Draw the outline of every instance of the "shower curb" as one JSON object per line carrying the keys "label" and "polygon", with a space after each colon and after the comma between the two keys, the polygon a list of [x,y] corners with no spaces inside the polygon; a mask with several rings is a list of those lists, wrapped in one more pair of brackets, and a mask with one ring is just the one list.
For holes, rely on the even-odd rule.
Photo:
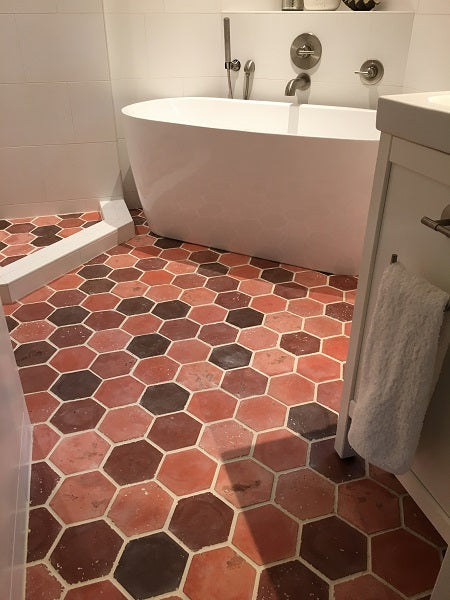
{"label": "shower curb", "polygon": [[133,221],[124,200],[120,199],[105,199],[99,201],[99,210],[102,215],[102,221],[69,237],[55,243],[4,267],[0,267],[0,300],[6,304],[14,302],[41,287],[117,245],[136,235]]}

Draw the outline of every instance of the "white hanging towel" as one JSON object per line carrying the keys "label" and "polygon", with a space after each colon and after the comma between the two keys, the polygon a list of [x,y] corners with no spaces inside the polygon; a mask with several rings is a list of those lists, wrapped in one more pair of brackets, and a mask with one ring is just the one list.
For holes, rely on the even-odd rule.
{"label": "white hanging towel", "polygon": [[383,273],[363,355],[357,396],[348,437],[349,442],[356,452],[373,464],[394,474],[403,474],[411,467],[418,444],[425,415],[433,390],[434,370],[445,307],[449,299],[449,295],[416,275],[407,271],[401,263],[395,263],[388,266]]}

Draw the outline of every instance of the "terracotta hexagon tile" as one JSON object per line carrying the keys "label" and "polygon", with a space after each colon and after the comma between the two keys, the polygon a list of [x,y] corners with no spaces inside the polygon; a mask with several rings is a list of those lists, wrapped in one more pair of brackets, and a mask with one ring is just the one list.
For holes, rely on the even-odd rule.
{"label": "terracotta hexagon tile", "polygon": [[299,273],[296,273],[294,277],[294,281],[307,287],[313,287],[323,285],[327,283],[327,276],[324,274],[319,272],[308,270],[306,270]]}
{"label": "terracotta hexagon tile", "polygon": [[301,317],[308,317],[322,315],[324,311],[324,305],[320,302],[318,302],[309,298],[301,298],[289,301],[288,310],[293,313]]}
{"label": "terracotta hexagon tile", "polygon": [[381,469],[373,465],[369,465],[369,476],[374,480],[388,488],[393,491],[399,494],[406,494],[406,490],[397,478],[396,476]]}
{"label": "terracotta hexagon tile", "polygon": [[298,527],[297,523],[272,505],[266,505],[259,507],[253,508],[239,514],[236,522],[234,534],[232,540],[233,544],[247,556],[260,565],[267,564],[294,556],[296,550]]}
{"label": "terracotta hexagon tile", "polygon": [[244,293],[253,297],[271,294],[274,285],[269,282],[255,279],[255,280],[247,280],[242,281],[239,285],[239,290]]}
{"label": "terracotta hexagon tile", "polygon": [[295,359],[290,355],[278,349],[272,349],[268,350],[262,350],[255,353],[252,364],[253,368],[269,376],[279,375],[288,372],[292,372]]}
{"label": "terracotta hexagon tile", "polygon": [[341,275],[331,275],[329,281],[330,285],[344,291],[356,290],[358,282],[357,278],[349,276]]}
{"label": "terracotta hexagon tile", "polygon": [[326,309],[326,314],[333,318],[343,322],[352,320],[354,307],[350,304],[345,302],[337,302],[339,303],[329,304]]}
{"label": "terracotta hexagon tile", "polygon": [[244,346],[252,350],[260,350],[274,348],[277,344],[279,335],[275,332],[262,326],[261,326],[241,331],[238,338],[238,342]]}
{"label": "terracotta hexagon tile", "polygon": [[99,355],[90,368],[95,374],[99,375],[102,379],[106,379],[129,374],[133,367],[137,361],[136,357],[125,351],[116,351]]}
{"label": "terracotta hexagon tile", "polygon": [[108,458],[103,466],[103,470],[120,485],[124,485],[152,479],[156,472],[163,456],[161,452],[151,444],[143,439],[114,447]]}
{"label": "terracotta hexagon tile", "polygon": [[312,334],[323,338],[340,335],[342,332],[342,323],[326,316],[316,316],[305,319],[304,330]]}
{"label": "terracotta hexagon tile", "polygon": [[215,488],[218,493],[236,507],[244,507],[248,506],[269,500],[271,495],[273,482],[273,474],[251,459],[245,459],[239,461],[221,465]]}
{"label": "terracotta hexagon tile", "polygon": [[230,548],[226,547],[212,550],[195,555],[191,563],[184,588],[184,592],[192,600],[251,600],[252,596],[256,571],[239,555]]}
{"label": "terracotta hexagon tile", "polygon": [[95,331],[99,331],[109,329],[113,329],[119,327],[124,320],[125,316],[115,311],[109,310],[93,312],[85,321],[85,325]]}
{"label": "terracotta hexagon tile", "polygon": [[280,333],[285,333],[297,331],[302,329],[303,322],[302,318],[289,312],[285,311],[283,312],[273,313],[266,316],[264,324],[266,327]]}
{"label": "terracotta hexagon tile", "polygon": [[19,374],[23,391],[26,394],[35,392],[46,391],[57,378],[59,374],[53,369],[46,364],[27,367],[19,369]]}
{"label": "terracotta hexagon tile", "polygon": [[258,396],[260,397],[249,398],[241,401],[236,415],[237,419],[255,431],[261,431],[265,429],[269,429],[281,426],[284,424],[286,413],[286,407],[269,396]]}
{"label": "terracotta hexagon tile", "polygon": [[343,383],[341,379],[336,381],[326,382],[322,383],[317,386],[317,401],[321,404],[327,407],[336,412],[339,412],[340,406],[340,402],[342,394],[342,389]]}
{"label": "terracotta hexagon tile", "polygon": [[217,421],[230,418],[233,416],[238,400],[222,390],[204,390],[206,391],[195,392],[192,397],[187,406],[187,410],[202,421],[207,422]]}
{"label": "terracotta hexagon tile", "polygon": [[257,395],[263,395],[266,391],[268,378],[260,373],[251,368],[245,368],[235,369],[225,373],[222,384],[223,389],[241,399]]}
{"label": "terracotta hexagon tile", "polygon": [[[115,308],[119,302],[119,298],[111,293],[102,293],[89,296],[84,299],[81,305],[91,311],[106,311]],[[63,293],[62,291],[57,293]]]}
{"label": "terracotta hexagon tile", "polygon": [[142,437],[147,431],[154,418],[146,411],[138,406],[126,406],[126,407],[108,411],[101,423],[98,429],[114,442],[116,443]]}
{"label": "terracotta hexagon tile", "polygon": [[220,322],[225,318],[227,314],[227,310],[220,306],[216,305],[204,305],[202,306],[194,306],[189,313],[189,318],[194,321],[202,325],[207,324]]}
{"label": "terracotta hexagon tile", "polygon": [[250,306],[256,310],[266,314],[278,312],[286,310],[287,301],[274,294],[264,295],[254,297],[251,301]]}
{"label": "terracotta hexagon tile", "polygon": [[42,423],[34,426],[33,428],[32,461],[41,460],[47,457],[50,452],[54,447],[60,438],[60,435],[46,424]]}
{"label": "terracotta hexagon tile", "polygon": [[334,512],[334,498],[335,486],[313,471],[307,468],[281,475],[278,482],[275,499],[277,503],[289,512],[300,519],[304,520],[326,515]]}
{"label": "terracotta hexagon tile", "polygon": [[206,362],[198,362],[185,365],[182,366],[175,380],[191,391],[196,391],[214,388],[218,386],[222,377],[223,372],[217,367]]}
{"label": "terracotta hexagon tile", "polygon": [[330,579],[334,580],[367,570],[367,538],[362,534],[334,515],[320,520],[308,523],[303,526],[300,556]]}
{"label": "terracotta hexagon tile", "polygon": [[60,404],[49,392],[38,392],[36,393],[26,394],[25,397],[28,413],[31,423],[37,423],[45,421],[48,419]]}
{"label": "terracotta hexagon tile", "polygon": [[128,376],[119,377],[109,380],[103,382],[97,390],[94,395],[96,399],[107,407],[112,408],[129,404],[132,404],[138,401],[144,391],[145,387],[142,383],[138,381],[133,377],[126,375]]}
{"label": "terracotta hexagon tile", "polygon": [[52,575],[47,567],[43,564],[37,564],[27,568],[26,573],[26,600],[59,600],[63,591],[63,588],[59,581]]}
{"label": "terracotta hexagon tile", "polygon": [[296,374],[292,373],[271,378],[268,391],[268,394],[288,406],[289,406],[312,401],[314,398],[315,387],[313,383]]}
{"label": "terracotta hexagon tile", "polygon": [[131,335],[123,331],[116,329],[107,330],[96,332],[90,339],[88,345],[98,352],[110,352],[124,349],[127,345],[131,338]]}
{"label": "terracotta hexagon tile", "polygon": [[444,540],[439,533],[434,527],[410,496],[406,496],[402,498],[405,526],[425,538],[432,543],[439,547],[444,548],[446,544]]}
{"label": "terracotta hexagon tile", "polygon": [[184,412],[177,413],[161,416],[156,418],[152,426],[148,435],[149,439],[165,451],[170,451],[194,445],[196,442],[202,426],[199,422]]}
{"label": "terracotta hexagon tile", "polygon": [[12,331],[12,336],[17,342],[21,343],[44,340],[57,328],[54,325],[46,321],[35,321],[27,323],[22,323]]}
{"label": "terracotta hexagon tile", "polygon": [[49,504],[52,508],[66,524],[92,519],[103,515],[108,505],[116,490],[115,486],[99,472],[92,472],[73,476],[65,478]]}
{"label": "terracotta hexagon tile", "polygon": [[235,341],[238,333],[238,329],[226,323],[215,323],[203,325],[198,335],[200,339],[213,346],[227,344]]}
{"label": "terracotta hexagon tile", "polygon": [[253,434],[247,429],[232,419],[215,423],[206,426],[199,444],[204,450],[213,456],[223,461],[229,459],[248,455],[250,451],[253,438]]}
{"label": "terracotta hexagon tile", "polygon": [[400,516],[399,501],[397,497],[371,480],[365,479],[347,483],[338,487],[338,514],[349,522],[368,534],[372,534],[381,531],[400,527]]}
{"label": "terracotta hexagon tile", "polygon": [[62,439],[49,458],[60,470],[66,474],[70,474],[91,469],[96,469],[100,465],[109,449],[109,444],[94,431],[90,431],[73,435]]}
{"label": "terracotta hexagon tile", "polygon": [[359,479],[365,476],[365,463],[363,459],[357,456],[344,459],[340,459],[334,448],[335,440],[333,438],[311,443],[310,458],[310,467],[336,483],[340,483],[355,479]]}
{"label": "terracotta hexagon tile", "polygon": [[141,282],[148,284],[149,286],[153,286],[169,284],[173,281],[174,275],[166,271],[150,271],[143,274],[141,278],[140,277]]}
{"label": "terracotta hexagon tile", "polygon": [[227,541],[233,519],[234,511],[222,501],[209,492],[180,500],[177,505],[170,522],[169,530],[193,551],[197,551],[204,547],[221,543]]}
{"label": "terracotta hexagon tile", "polygon": [[175,319],[165,322],[160,329],[160,333],[170,340],[184,340],[196,337],[196,335],[200,326],[199,324],[186,318]]}
{"label": "terracotta hexagon tile", "polygon": [[111,291],[117,296],[124,298],[135,297],[138,295],[144,295],[148,290],[148,286],[145,282],[139,281],[129,281],[127,282],[120,282],[113,286]]}
{"label": "terracotta hexagon tile", "polygon": [[176,542],[165,533],[158,533],[148,536],[133,540],[126,545],[114,574],[119,582],[133,598],[149,598],[177,590],[184,572],[188,555]]}
{"label": "terracotta hexagon tile", "polygon": [[363,597],[366,600],[401,600],[401,597],[391,589],[369,574],[365,574],[350,581],[338,584],[334,587],[335,600],[362,600]]}
{"label": "terracotta hexagon tile", "polygon": [[340,364],[334,360],[325,356],[317,354],[318,355],[312,355],[300,357],[298,360],[297,371],[302,375],[318,383],[329,380],[335,380],[340,378],[341,370]]}
{"label": "terracotta hexagon tile", "polygon": [[50,560],[53,567],[69,584],[73,584],[98,578],[107,575],[110,571],[123,542],[119,535],[114,531],[103,521],[99,520],[84,524],[71,527],[65,530],[62,536],[52,552]]}
{"label": "terracotta hexagon tile", "polygon": [[438,550],[407,531],[400,529],[381,534],[371,538],[372,550],[372,566],[373,572],[393,586],[400,592],[407,596],[411,596],[429,591],[433,588],[440,568],[440,560]]}
{"label": "terracotta hexagon tile", "polygon": [[38,462],[31,465],[30,493],[30,506],[32,507],[42,505],[47,501],[61,477],[45,462]]}
{"label": "terracotta hexagon tile", "polygon": [[215,462],[197,449],[187,449],[174,454],[169,454],[165,456],[157,478],[160,481],[177,495],[185,495],[204,490],[209,488],[212,482],[217,466]]}
{"label": "terracotta hexagon tile", "polygon": [[73,433],[89,429],[94,429],[104,413],[106,409],[92,399],[86,399],[63,403],[58,409],[51,419],[51,423],[64,434]]}
{"label": "terracotta hexagon tile", "polygon": [[137,315],[128,317],[121,327],[123,330],[133,335],[141,335],[156,332],[162,324],[162,320],[155,316],[151,314],[144,315]]}
{"label": "terracotta hexagon tile", "polygon": [[297,560],[280,564],[269,568],[263,571],[260,578],[258,591],[257,600],[278,600],[281,598],[298,599],[305,598],[316,600],[328,600],[329,596],[329,587],[327,583],[307,567]]}
{"label": "terracotta hexagon tile", "polygon": [[54,543],[61,529],[61,525],[45,507],[41,507],[30,510],[28,520],[27,562],[33,562],[44,558]]}
{"label": "terracotta hexagon tile", "polygon": [[163,527],[172,506],[172,499],[156,482],[146,482],[120,489],[107,515],[126,536],[132,536],[154,531]]}
{"label": "terracotta hexagon tile", "polygon": [[329,286],[323,285],[324,286],[316,287],[309,291],[309,297],[325,304],[334,303],[343,299],[343,293],[335,288]]}
{"label": "terracotta hexagon tile", "polygon": [[197,339],[193,339],[189,340],[174,341],[166,354],[181,364],[187,364],[206,360],[211,351],[211,348],[203,342]]}
{"label": "terracotta hexagon tile", "polygon": [[305,465],[308,447],[306,442],[286,429],[280,429],[274,431],[266,432],[259,434],[257,438],[253,454],[254,458],[276,471],[281,471]]}
{"label": "terracotta hexagon tile", "polygon": [[178,363],[165,356],[156,356],[139,361],[134,371],[133,375],[147,385],[150,385],[172,381],[179,368]]}
{"label": "terracotta hexagon tile", "polygon": [[59,348],[63,348],[83,345],[92,335],[93,331],[82,325],[73,325],[58,328],[49,338],[50,341]]}
{"label": "terracotta hexagon tile", "polygon": [[346,360],[348,352],[349,338],[345,336],[339,336],[337,337],[329,338],[323,341],[323,345],[322,349],[323,353],[336,359],[343,362]]}
{"label": "terracotta hexagon tile", "polygon": [[80,370],[88,368],[95,358],[97,354],[85,346],[81,347],[64,348],[58,351],[56,355],[51,359],[50,364],[61,373]]}
{"label": "terracotta hexagon tile", "polygon": [[41,320],[45,319],[54,311],[53,307],[48,304],[44,302],[41,302],[28,305],[23,305],[14,312],[14,318],[22,322],[27,322]]}
{"label": "terracotta hexagon tile", "polygon": [[109,581],[106,580],[74,588],[68,591],[63,600],[126,600],[125,596]]}
{"label": "terracotta hexagon tile", "polygon": [[213,302],[216,297],[216,293],[212,290],[204,288],[195,288],[195,289],[183,291],[180,297],[181,300],[187,303],[191,306],[198,306],[207,305]]}

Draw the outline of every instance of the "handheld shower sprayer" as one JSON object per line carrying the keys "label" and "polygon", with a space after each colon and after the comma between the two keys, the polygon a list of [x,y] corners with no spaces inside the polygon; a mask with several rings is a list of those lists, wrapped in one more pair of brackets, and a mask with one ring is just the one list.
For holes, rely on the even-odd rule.
{"label": "handheld shower sprayer", "polygon": [[231,47],[230,24],[230,19],[225,16],[224,21],[224,36],[225,58],[225,69],[227,70],[227,74],[229,94],[229,98],[233,98],[233,93],[231,81],[231,70],[236,72],[240,70],[241,64],[239,60],[231,60]]}
{"label": "handheld shower sprayer", "polygon": [[245,77],[244,88],[244,94],[243,96],[244,100],[248,100],[250,96],[250,79],[251,77],[254,73],[255,69],[255,62],[252,60],[248,60],[245,65],[244,68]]}

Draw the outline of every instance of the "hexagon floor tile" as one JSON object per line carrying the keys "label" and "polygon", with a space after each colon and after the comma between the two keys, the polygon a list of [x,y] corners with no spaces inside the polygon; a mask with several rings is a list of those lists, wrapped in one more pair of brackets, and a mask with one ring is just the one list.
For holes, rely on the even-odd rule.
{"label": "hexagon floor tile", "polygon": [[[151,232],[141,211],[131,211],[136,225],[136,236],[5,309],[34,433],[26,600],[126,600],[154,598],[164,600],[279,600],[285,598],[327,600],[401,600],[429,596],[439,565],[444,542],[394,477],[356,458],[341,461],[334,451],[334,437],[346,350],[356,278],[326,274],[159,237]],[[82,215],[71,215],[62,226],[60,216],[0,223],[10,247],[3,259],[14,257],[14,235],[28,235],[47,240],[77,228]]]}

